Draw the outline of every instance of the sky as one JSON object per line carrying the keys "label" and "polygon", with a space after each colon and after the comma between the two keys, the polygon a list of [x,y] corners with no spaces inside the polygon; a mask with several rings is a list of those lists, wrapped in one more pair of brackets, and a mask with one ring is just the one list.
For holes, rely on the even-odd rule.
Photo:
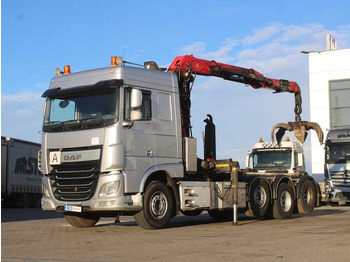
{"label": "sky", "polygon": [[[42,123],[42,115],[44,100],[41,95],[47,88],[56,68],[70,65],[73,72],[110,66],[110,56],[122,56],[125,60],[140,64],[151,60],[163,67],[169,66],[176,56],[191,54],[199,58],[255,69],[268,77],[296,81],[301,87],[303,99],[302,120],[309,120],[308,57],[300,51],[321,51],[326,49],[326,34],[330,34],[336,39],[339,50],[350,48],[350,4],[349,0],[323,1],[316,0],[272,1],[239,0],[225,1],[175,1],[141,0],[129,1],[107,0],[100,1],[82,0],[69,1],[21,0],[1,0],[1,135],[37,142]],[[294,94],[274,94],[269,90],[256,90],[241,84],[210,77],[197,77],[192,90],[192,116],[193,134],[198,140],[198,155],[203,157],[202,134],[206,114],[212,114],[216,126],[217,142],[217,157],[238,160],[244,167],[245,155],[261,137],[266,141],[270,140],[271,127],[278,122],[294,121]],[[304,145],[309,163],[310,140]]]}

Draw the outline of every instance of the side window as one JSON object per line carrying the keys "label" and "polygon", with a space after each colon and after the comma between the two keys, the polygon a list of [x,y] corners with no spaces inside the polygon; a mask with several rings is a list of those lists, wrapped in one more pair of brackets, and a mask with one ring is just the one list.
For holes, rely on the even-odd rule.
{"label": "side window", "polygon": [[169,94],[165,93],[159,93],[158,96],[158,104],[159,116],[159,120],[168,121],[172,121],[171,108],[171,99]]}
{"label": "side window", "polygon": [[125,89],[124,102],[124,119],[129,121],[132,119],[131,115],[137,115],[139,120],[143,121],[152,120],[151,103],[151,92],[146,90],[141,90],[142,92],[142,105],[139,107],[135,108],[131,108],[130,103],[131,92],[132,88],[127,88]]}
{"label": "side window", "polygon": [[294,166],[297,167],[299,166],[299,157],[298,153],[294,153]]}

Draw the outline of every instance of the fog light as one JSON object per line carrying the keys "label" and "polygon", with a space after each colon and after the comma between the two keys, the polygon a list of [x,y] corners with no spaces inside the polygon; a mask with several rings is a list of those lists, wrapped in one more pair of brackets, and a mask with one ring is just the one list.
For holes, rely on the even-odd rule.
{"label": "fog light", "polygon": [[42,195],[45,197],[50,198],[50,194],[48,188],[47,189],[46,185],[43,184],[42,187]]}
{"label": "fog light", "polygon": [[114,182],[109,182],[104,184],[101,188],[99,194],[99,196],[103,196],[101,197],[107,196],[111,196],[116,194],[117,193],[118,193],[120,185],[120,181],[112,181]]}

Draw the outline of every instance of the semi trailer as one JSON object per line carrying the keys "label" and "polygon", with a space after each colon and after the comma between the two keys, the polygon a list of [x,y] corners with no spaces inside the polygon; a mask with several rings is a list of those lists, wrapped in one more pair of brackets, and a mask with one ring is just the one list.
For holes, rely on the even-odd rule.
{"label": "semi trailer", "polygon": [[[143,67],[127,66],[128,62],[119,57],[112,57],[110,67],[72,73],[69,66],[64,66],[64,70],[56,69],[56,76],[51,80],[49,88],[42,95],[46,99],[44,113],[42,144],[38,159],[38,166],[43,174],[42,187],[43,185],[42,209],[48,211],[63,212],[67,222],[76,227],[90,227],[97,223],[102,216],[133,215],[138,225],[146,229],[155,229],[167,227],[170,219],[181,212],[186,215],[197,215],[204,211],[208,211],[209,215],[218,219],[233,215],[235,220],[238,212],[248,212],[257,217],[289,218],[297,200],[305,201],[299,192],[302,182],[297,187],[291,178],[284,172],[273,173],[269,179],[264,176],[252,175],[240,167],[239,163],[230,159],[216,159],[215,136],[215,126],[210,115],[206,118],[204,159],[198,159],[196,140],[192,135],[191,114],[191,89],[196,75],[213,76],[249,85],[256,89],[264,88],[279,92],[293,93],[295,98],[295,121],[276,124],[272,130],[278,129],[276,136],[278,146],[286,130],[293,131],[298,140],[303,143],[309,129],[315,129],[322,144],[323,132],[317,124],[301,120],[301,92],[299,86],[294,82],[269,78],[253,69],[249,69],[196,58],[190,55],[175,58],[168,70],[158,67],[154,61],[145,62]],[[261,201],[261,187],[266,191],[265,202]],[[310,177],[305,174],[305,181],[311,181]],[[286,198],[291,204],[285,205]]]}
{"label": "semi trailer", "polygon": [[38,163],[37,157],[41,146],[41,144],[3,136],[1,138],[1,199],[2,207],[40,207],[41,197],[41,192],[42,176],[37,167]]}

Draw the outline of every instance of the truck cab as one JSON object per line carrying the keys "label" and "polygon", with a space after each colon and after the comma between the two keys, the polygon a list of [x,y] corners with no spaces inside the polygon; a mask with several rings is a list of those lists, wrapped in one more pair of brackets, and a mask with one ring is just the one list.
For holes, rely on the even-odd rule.
{"label": "truck cab", "polygon": [[338,205],[339,203],[343,203],[350,204],[350,129],[333,129],[328,132],[325,144],[325,175],[326,193],[328,197],[328,200],[331,205]]}
{"label": "truck cab", "polygon": [[44,175],[43,188],[42,209],[50,211],[87,211],[106,211],[110,210],[127,211],[139,211],[142,207],[142,193],[149,176],[163,172],[171,178],[183,177],[182,152],[182,140],[180,123],[179,100],[176,75],[156,70],[124,66],[117,66],[60,75],[52,79],[49,88],[43,95],[46,99],[44,114],[42,146],[39,158],[39,168]]}
{"label": "truck cab", "polygon": [[279,146],[276,142],[264,142],[261,138],[259,142],[254,145],[252,152],[248,153],[246,160],[246,167],[255,171],[259,173],[274,172],[293,174],[297,172],[305,172],[305,164],[303,148],[298,142],[291,142],[287,136],[287,141],[282,141]]}

